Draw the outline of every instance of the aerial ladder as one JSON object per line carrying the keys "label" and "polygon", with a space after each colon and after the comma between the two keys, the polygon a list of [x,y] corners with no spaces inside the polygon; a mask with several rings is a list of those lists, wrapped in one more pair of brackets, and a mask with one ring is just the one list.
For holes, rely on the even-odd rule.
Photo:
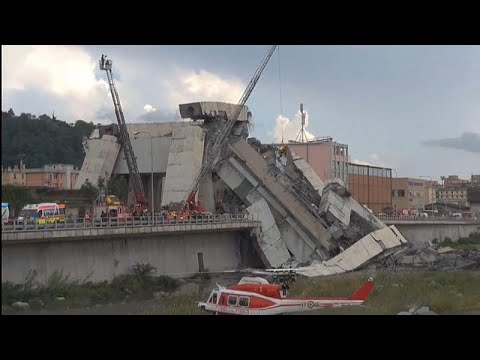
{"label": "aerial ladder", "polygon": [[107,55],[102,55],[101,59],[99,62],[100,66],[100,70],[105,70],[108,80],[114,106],[116,116],[119,128],[120,138],[124,151],[125,159],[132,179],[136,202],[135,211],[136,214],[143,213],[148,207],[146,200],[145,194],[139,171],[127,128],[118,93],[115,84],[112,71],[112,60],[106,60]]}
{"label": "aerial ladder", "polygon": [[186,198],[184,200],[188,204],[193,201],[198,190],[199,185],[205,175],[213,170],[225,145],[230,134],[245,104],[256,85],[262,73],[278,45],[273,45],[267,52],[239,101],[235,111],[231,117],[227,117],[227,121],[221,133],[217,137],[213,145],[208,150],[205,160],[198,174],[187,192]]}

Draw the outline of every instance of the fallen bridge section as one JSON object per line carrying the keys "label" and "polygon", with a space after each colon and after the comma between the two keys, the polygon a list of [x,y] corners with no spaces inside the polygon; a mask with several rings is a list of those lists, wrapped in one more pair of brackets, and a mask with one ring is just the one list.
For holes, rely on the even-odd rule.
{"label": "fallen bridge section", "polygon": [[[257,166],[257,173],[243,161],[237,157],[233,156],[221,164],[217,172],[219,176],[237,195],[248,207],[261,198],[265,200],[273,214],[282,236],[282,241],[290,240],[286,247],[299,261],[311,261],[315,259],[328,260],[328,251],[325,245],[321,244],[317,239],[322,235],[325,243],[328,247],[328,242],[325,237],[330,238],[320,223],[315,224],[315,219],[295,196],[276,181],[274,176],[268,173],[268,169],[263,159],[244,141],[245,146],[252,150]],[[306,228],[305,223],[309,221],[310,229]],[[289,236],[284,236],[286,231]],[[243,142],[238,140],[237,144]]]}
{"label": "fallen bridge section", "polygon": [[[314,261],[311,265],[304,267],[299,267],[293,270],[297,273],[309,277],[322,276],[338,274],[356,270],[372,261],[380,256],[384,256],[398,250],[403,246],[407,244],[407,240],[402,235],[394,225],[370,233],[361,239],[344,251],[331,259],[320,263]],[[274,268],[269,271],[276,271]]]}
{"label": "fallen bridge section", "polygon": [[261,221],[261,231],[257,232],[257,241],[260,247],[263,262],[269,267],[279,267],[290,259],[290,256],[281,234],[273,216],[267,203],[262,197],[257,200],[251,206],[247,208],[247,212],[257,218]]}

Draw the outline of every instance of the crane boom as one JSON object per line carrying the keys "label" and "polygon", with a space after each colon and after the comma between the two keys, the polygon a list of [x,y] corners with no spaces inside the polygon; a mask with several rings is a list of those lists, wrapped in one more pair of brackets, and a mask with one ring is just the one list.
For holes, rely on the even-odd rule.
{"label": "crane boom", "polygon": [[217,137],[213,145],[208,152],[205,160],[199,172],[187,193],[187,199],[191,199],[193,194],[195,194],[202,179],[208,172],[212,170],[218,160],[222,148],[225,144],[227,138],[234,126],[245,104],[256,85],[266,66],[278,45],[273,45],[266,53],[260,65],[257,69],[239,101],[235,111],[231,117],[227,117],[227,121],[221,133]]}
{"label": "crane boom", "polygon": [[129,172],[132,177],[135,196],[137,204],[146,205],[145,195],[138,167],[130,139],[125,120],[118,93],[115,84],[112,71],[112,60],[106,60],[106,56],[102,55],[100,62],[100,70],[105,70],[108,80],[111,93],[120,134],[120,138],[123,146],[125,158]]}

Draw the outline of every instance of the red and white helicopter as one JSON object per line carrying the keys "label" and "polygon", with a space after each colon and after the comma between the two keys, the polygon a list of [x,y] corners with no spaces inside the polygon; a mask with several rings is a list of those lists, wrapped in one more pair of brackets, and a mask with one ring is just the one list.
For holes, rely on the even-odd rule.
{"label": "red and white helicopter", "polygon": [[[207,301],[198,303],[198,308],[217,315],[225,315],[229,314],[238,315],[277,315],[289,313],[295,313],[347,306],[362,305],[373,290],[374,286],[373,278],[369,278],[350,298],[288,298],[289,283],[294,281],[294,275],[290,274],[277,276],[281,279],[281,284],[276,283],[270,284],[266,279],[259,277],[243,277],[238,284],[227,287],[223,287],[217,284],[217,288],[212,291]],[[273,278],[275,283],[276,277]]]}

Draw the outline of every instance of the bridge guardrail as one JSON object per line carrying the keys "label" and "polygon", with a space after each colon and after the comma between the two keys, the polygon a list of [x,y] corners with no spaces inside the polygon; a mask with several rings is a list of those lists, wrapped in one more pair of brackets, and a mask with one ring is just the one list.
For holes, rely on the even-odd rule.
{"label": "bridge guardrail", "polygon": [[83,218],[68,218],[63,222],[56,222],[52,224],[39,225],[37,221],[30,223],[24,221],[20,222],[16,221],[2,224],[2,232],[35,231],[49,231],[54,230],[77,229],[105,227],[128,227],[151,226],[176,225],[201,224],[208,224],[231,223],[259,221],[258,218],[250,214],[223,214],[201,215],[184,219],[167,219],[159,213],[154,216],[145,216],[131,217],[126,219],[118,218],[108,218],[87,220]]}
{"label": "bridge guardrail", "polygon": [[467,223],[476,224],[480,223],[480,219],[476,218],[459,218],[435,216],[424,217],[414,216],[377,216],[377,218],[383,221],[407,221],[430,222],[450,222]]}

